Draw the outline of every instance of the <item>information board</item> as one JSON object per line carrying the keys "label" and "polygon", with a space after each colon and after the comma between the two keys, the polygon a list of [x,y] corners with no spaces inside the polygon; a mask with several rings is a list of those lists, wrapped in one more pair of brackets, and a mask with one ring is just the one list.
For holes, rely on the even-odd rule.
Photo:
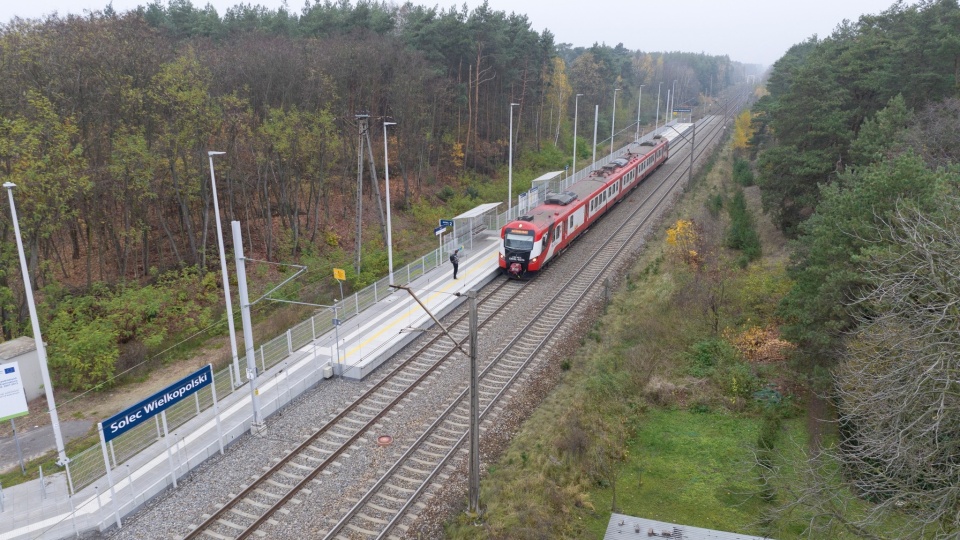
{"label": "information board", "polygon": [[20,377],[20,372],[18,362],[12,362],[0,365],[0,421],[4,421],[28,414],[28,407],[22,381]]}

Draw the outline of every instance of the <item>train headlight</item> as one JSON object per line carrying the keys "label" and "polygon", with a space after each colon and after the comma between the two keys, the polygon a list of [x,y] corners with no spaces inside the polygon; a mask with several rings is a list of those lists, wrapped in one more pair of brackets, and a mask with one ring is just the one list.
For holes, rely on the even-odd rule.
{"label": "train headlight", "polygon": [[499,253],[499,260],[502,261],[505,259],[503,252]]}
{"label": "train headlight", "polygon": [[531,265],[533,263],[536,263],[538,259],[538,257],[533,257],[530,261]]}

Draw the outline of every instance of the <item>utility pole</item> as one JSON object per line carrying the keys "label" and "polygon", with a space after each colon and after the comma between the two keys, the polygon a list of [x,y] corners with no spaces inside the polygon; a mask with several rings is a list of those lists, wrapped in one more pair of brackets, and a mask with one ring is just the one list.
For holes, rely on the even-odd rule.
{"label": "utility pole", "polygon": [[[477,374],[478,340],[478,327],[477,290],[471,290],[465,293],[469,300],[470,362],[470,419],[469,484],[469,490],[468,513],[475,517],[479,514],[479,398]],[[456,349],[465,352],[458,342],[417,297],[409,286],[390,285],[394,288],[407,291],[432,319],[446,336],[450,338]]]}
{"label": "utility pole", "polygon": [[258,376],[256,362],[256,356],[250,311],[251,305],[249,299],[246,280],[245,259],[243,252],[241,225],[239,221],[231,221],[234,243],[235,259],[241,315],[242,328],[245,346],[245,352],[247,367],[247,377],[249,382],[252,411],[251,433],[255,433],[262,424],[262,419],[259,400],[259,392],[257,380]]}
{"label": "utility pole", "polygon": [[357,188],[357,223],[356,238],[355,261],[355,269],[358,275],[361,269],[362,231],[362,189],[363,167],[363,150],[364,138],[363,136],[366,125],[366,121],[369,115],[361,113],[356,115],[358,122],[359,131],[358,146],[358,165]]}
{"label": "utility pole", "polygon": [[477,342],[478,326],[477,303],[477,294],[475,290],[466,292],[469,299],[470,360],[470,444],[469,467],[469,503],[468,512],[476,517],[480,512],[479,497],[480,488],[479,483],[479,405],[477,371],[478,346]]}
{"label": "utility pole", "polygon": [[690,158],[690,162],[688,178],[688,189],[692,184],[692,178],[694,161],[695,141],[695,135],[696,125],[697,124],[693,123],[692,128],[691,143]]}
{"label": "utility pole", "polygon": [[360,272],[362,243],[361,233],[362,215],[362,198],[363,164],[364,148],[366,148],[370,165],[370,177],[379,211],[379,218],[383,237],[386,242],[387,234],[386,222],[384,216],[384,210],[376,174],[375,164],[368,126],[369,113],[362,112],[355,115],[358,122],[359,135],[358,150],[357,210],[356,258],[355,267],[358,274]]}

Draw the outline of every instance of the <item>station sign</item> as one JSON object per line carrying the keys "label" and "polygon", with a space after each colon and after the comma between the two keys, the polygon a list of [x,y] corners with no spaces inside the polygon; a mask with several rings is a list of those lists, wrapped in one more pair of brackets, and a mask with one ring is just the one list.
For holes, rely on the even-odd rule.
{"label": "station sign", "polygon": [[450,227],[454,225],[454,224],[453,220],[450,220],[440,219],[439,222],[440,227]]}
{"label": "station sign", "polygon": [[213,382],[212,366],[208,365],[129,408],[101,422],[104,440],[108,442],[187,398]]}
{"label": "station sign", "polygon": [[445,226],[441,226],[434,229],[434,233],[437,237],[441,235],[445,232],[447,227]]}
{"label": "station sign", "polygon": [[692,109],[688,108],[676,108],[672,110],[677,113],[687,113],[692,112]]}

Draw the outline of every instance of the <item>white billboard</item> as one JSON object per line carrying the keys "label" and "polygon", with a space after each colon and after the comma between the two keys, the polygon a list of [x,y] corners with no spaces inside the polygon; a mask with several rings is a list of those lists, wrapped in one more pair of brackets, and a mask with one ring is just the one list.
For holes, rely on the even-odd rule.
{"label": "white billboard", "polygon": [[20,374],[19,366],[17,362],[8,363],[0,365],[0,421],[4,421],[28,414],[28,410],[27,403]]}

